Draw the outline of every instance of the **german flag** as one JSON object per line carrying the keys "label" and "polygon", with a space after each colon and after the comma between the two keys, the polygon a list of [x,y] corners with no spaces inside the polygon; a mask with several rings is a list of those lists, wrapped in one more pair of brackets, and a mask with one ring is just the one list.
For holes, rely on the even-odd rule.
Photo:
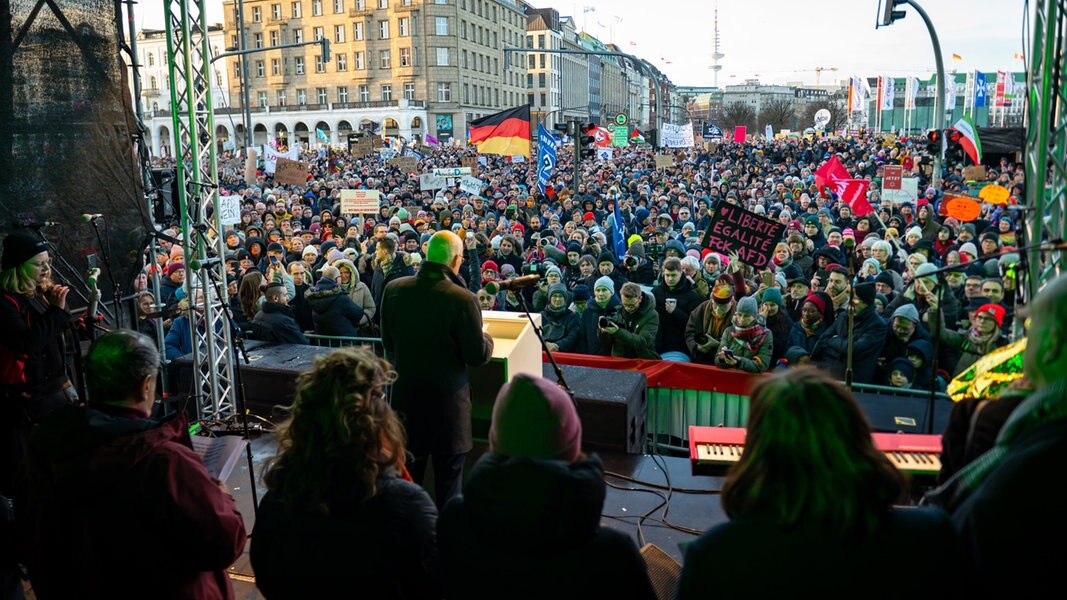
{"label": "german flag", "polygon": [[470,142],[476,145],[480,154],[490,154],[510,156],[521,155],[529,158],[531,154],[530,108],[528,104],[484,117],[470,122]]}

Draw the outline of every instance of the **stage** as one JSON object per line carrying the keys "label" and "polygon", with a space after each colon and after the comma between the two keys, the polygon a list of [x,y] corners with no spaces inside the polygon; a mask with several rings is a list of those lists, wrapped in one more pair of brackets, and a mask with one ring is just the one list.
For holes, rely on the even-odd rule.
{"label": "stage", "polygon": [[[667,519],[673,524],[702,531],[726,520],[717,493],[724,479],[718,477],[692,477],[688,459],[673,457],[656,458],[619,452],[606,451],[598,453],[604,463],[606,471],[667,488],[667,480],[660,464],[666,464],[672,486],[680,489],[700,491],[702,493],[678,492],[671,494]],[[667,490],[645,486],[612,476],[606,476],[606,482],[620,488],[644,489],[648,491],[631,491],[609,486],[600,525],[626,532],[638,543],[638,522],[641,516],[653,509],[663,501],[654,491],[667,495]],[[681,564],[683,552],[679,545],[695,539],[694,535],[672,529],[657,520],[664,518],[664,507],[660,507],[645,520],[641,527],[646,542],[657,546]],[[255,522],[247,461],[242,460],[232,474],[227,483],[245,520],[246,529],[253,534]],[[262,598],[254,584],[254,575],[247,549],[229,571],[238,598],[248,600]],[[262,434],[252,441],[253,454],[260,498],[267,491],[261,480],[267,463],[277,448],[272,434]],[[473,452],[468,455],[466,473],[487,447],[477,443]]]}

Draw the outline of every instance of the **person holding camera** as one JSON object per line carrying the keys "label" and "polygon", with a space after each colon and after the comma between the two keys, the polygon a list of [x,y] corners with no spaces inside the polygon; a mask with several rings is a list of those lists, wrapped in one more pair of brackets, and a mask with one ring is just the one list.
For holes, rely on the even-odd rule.
{"label": "person holding camera", "polygon": [[610,347],[602,344],[599,337],[599,324],[604,323],[619,310],[619,301],[615,293],[615,285],[611,278],[602,275],[596,282],[593,288],[593,302],[588,303],[585,310],[581,312],[580,321],[581,326],[578,352],[591,355],[607,356],[611,355]]}
{"label": "person holding camera", "polygon": [[620,290],[622,310],[613,317],[599,317],[598,322],[598,339],[602,347],[609,349],[610,356],[629,358],[641,358],[660,359],[659,355],[654,348],[659,329],[659,316],[655,308],[655,298],[649,292],[644,292],[638,284],[627,281]]}
{"label": "person holding camera", "polygon": [[601,277],[607,277],[612,281],[614,290],[620,290],[627,280],[616,267],[616,262],[615,257],[610,250],[604,250],[600,251],[596,264],[597,271],[595,272],[586,279],[585,283],[594,289],[597,283]]}
{"label": "person holding camera", "polygon": [[623,266],[625,270],[625,275],[628,281],[645,285],[652,285],[655,279],[655,272],[651,261],[646,256],[644,244],[636,234],[623,259]]}
{"label": "person holding camera", "polygon": [[771,364],[773,348],[773,333],[760,322],[758,311],[758,304],[754,296],[746,296],[737,302],[731,324],[722,335],[718,351],[715,355],[715,365],[721,368],[739,369],[751,373],[760,373],[766,371]]}

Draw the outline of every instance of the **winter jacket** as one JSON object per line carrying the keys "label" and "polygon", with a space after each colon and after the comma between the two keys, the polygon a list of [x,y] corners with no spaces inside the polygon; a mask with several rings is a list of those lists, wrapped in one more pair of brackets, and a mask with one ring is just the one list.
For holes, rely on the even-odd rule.
{"label": "winter jacket", "polygon": [[542,335],[545,342],[552,342],[558,345],[561,352],[576,352],[580,337],[581,322],[579,316],[568,308],[569,298],[567,304],[561,310],[548,307],[541,311],[542,325]]}
{"label": "winter jacket", "polygon": [[348,294],[334,281],[328,278],[321,278],[315,285],[306,292],[305,296],[311,307],[315,326],[315,333],[321,335],[353,337],[357,336],[357,329],[364,316],[363,309],[352,301]]}
{"label": "winter jacket", "polygon": [[346,291],[355,304],[363,309],[365,318],[373,320],[376,312],[376,305],[370,289],[366,284],[361,281],[358,270],[352,262],[346,259],[335,262],[334,266],[340,270],[345,269],[351,273],[351,278],[347,287],[339,285]]}
{"label": "winter jacket", "polygon": [[611,335],[598,330],[598,340],[602,347],[609,348],[611,356],[629,358],[642,358],[659,359],[660,357],[655,348],[659,327],[659,316],[655,309],[655,298],[649,292],[643,292],[641,301],[635,313],[629,313],[624,309],[620,309],[613,320],[618,326],[618,331]]}
{"label": "winter jacket", "polygon": [[588,302],[585,309],[580,316],[580,337],[577,352],[590,355],[610,356],[610,347],[602,346],[598,338],[598,321],[600,316],[612,317],[621,309],[618,297],[612,296],[605,307],[601,307],[593,298]]}
{"label": "winter jacket", "polygon": [[[395,256],[385,271],[380,264],[375,266],[372,277],[371,282],[372,299],[375,307],[381,307],[385,287],[391,282],[400,278],[414,275],[414,271],[408,262],[407,255],[399,252]],[[374,317],[376,321],[380,320],[380,310],[376,310]]]}
{"label": "winter jacket", "polygon": [[809,336],[803,327],[800,321],[794,321],[790,329],[786,347],[788,348],[797,347],[801,347],[810,355],[821,335],[826,331],[827,327],[822,323],[815,331],[814,334]]}
{"label": "winter jacket", "polygon": [[442,589],[435,539],[437,509],[425,490],[415,484],[397,477],[393,468],[379,473],[374,496],[362,501],[362,486],[342,481],[329,494],[328,515],[311,508],[287,510],[280,497],[270,491],[264,496],[258,510],[250,551],[251,564],[256,574],[256,585],[266,598],[343,598],[356,594],[368,597],[388,599],[440,598]]}
{"label": "winter jacket", "polygon": [[301,331],[294,317],[291,308],[281,303],[266,301],[261,307],[252,322],[252,339],[269,342],[293,344],[309,344],[308,340]]}
{"label": "winter jacket", "polygon": [[[853,382],[873,384],[876,378],[877,360],[885,343],[888,327],[885,321],[875,311],[874,306],[868,306],[853,317]],[[847,315],[843,314],[822,335],[818,341],[812,354],[813,361],[819,366],[827,370],[838,380],[845,380],[845,375],[849,340]]]}
{"label": "winter jacket", "polygon": [[19,514],[31,581],[38,598],[233,598],[233,590],[225,571],[242,553],[247,539],[243,520],[232,497],[221,490],[190,445],[185,416],[159,421],[141,417],[136,411],[106,405],[99,408],[62,407],[45,418],[31,436],[28,501]]}
{"label": "winter jacket", "polygon": [[737,329],[732,323],[724,332],[720,340],[720,349],[729,349],[741,361],[735,366],[729,366],[721,360],[721,355],[717,353],[714,360],[716,366],[727,369],[734,368],[751,373],[761,373],[767,370],[773,364],[771,359],[773,354],[773,333],[761,325],[754,325],[762,330],[762,340],[752,349],[745,341],[734,336]]}
{"label": "winter jacket", "polygon": [[[731,323],[734,309],[733,303],[723,316],[717,318],[714,312],[715,300],[711,299],[700,304],[693,311],[686,325],[685,332],[685,339],[692,362],[709,365],[713,363],[723,333]],[[711,342],[711,346],[706,353],[698,349],[698,338],[706,334]]]}
{"label": "winter jacket", "polygon": [[[675,351],[689,354],[689,349],[685,340],[685,331],[690,315],[701,304],[701,299],[688,277],[682,276],[678,285],[673,288],[669,288],[661,282],[651,290],[655,300],[655,305],[660,322],[656,344],[656,350],[660,353]],[[668,313],[666,309],[666,299],[673,299],[677,302],[673,312]]]}
{"label": "winter jacket", "polygon": [[596,455],[574,463],[505,456],[488,452],[477,461],[464,485],[464,494],[448,503],[438,522],[438,539],[449,598],[476,600],[495,598],[582,598],[655,599],[643,562],[630,535],[599,525],[606,491],[602,463]]}

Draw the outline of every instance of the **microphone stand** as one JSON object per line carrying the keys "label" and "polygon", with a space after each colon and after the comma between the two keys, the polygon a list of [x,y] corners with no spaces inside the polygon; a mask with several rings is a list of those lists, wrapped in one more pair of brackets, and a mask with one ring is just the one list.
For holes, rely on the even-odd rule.
{"label": "microphone stand", "polygon": [[102,236],[97,222],[99,218],[90,218],[89,222],[93,227],[108,274],[113,290],[113,303],[115,311],[114,319],[116,328],[121,328],[125,325],[130,325],[123,322],[123,311],[120,302],[121,293],[119,285],[114,276],[111,260],[111,251],[109,229],[107,222],[105,222],[105,229],[106,245]]}
{"label": "microphone stand", "polygon": [[533,319],[528,305],[526,300],[519,290],[515,290],[521,306],[535,333],[541,345],[544,352],[549,359],[557,378],[558,384],[569,396],[577,411],[578,405],[574,393],[566,382],[565,378],[562,371],[556,362],[543,337],[541,328],[537,326]]}
{"label": "microphone stand", "polygon": [[[54,243],[48,239],[41,229],[35,228],[38,237],[48,246],[50,255],[54,260],[58,260],[61,265],[80,283],[83,289],[88,290],[88,285],[85,283],[78,270],[73,268],[65,258]],[[72,284],[71,278],[67,276],[57,268],[53,268],[52,272],[82,301],[88,306],[90,301],[87,295],[80,289],[76,286]],[[101,304],[100,307],[106,313],[109,318],[114,318],[113,314],[107,309],[106,304]]]}
{"label": "microphone stand", "polygon": [[850,245],[846,244],[847,260],[850,281],[849,292],[849,299],[847,309],[847,316],[848,320],[847,329],[848,332],[847,343],[845,379],[845,385],[847,389],[852,390],[854,379],[854,352],[853,348],[854,336],[855,314],[855,300],[856,302],[855,290],[856,284],[855,279],[854,256],[855,252],[854,245]]}

